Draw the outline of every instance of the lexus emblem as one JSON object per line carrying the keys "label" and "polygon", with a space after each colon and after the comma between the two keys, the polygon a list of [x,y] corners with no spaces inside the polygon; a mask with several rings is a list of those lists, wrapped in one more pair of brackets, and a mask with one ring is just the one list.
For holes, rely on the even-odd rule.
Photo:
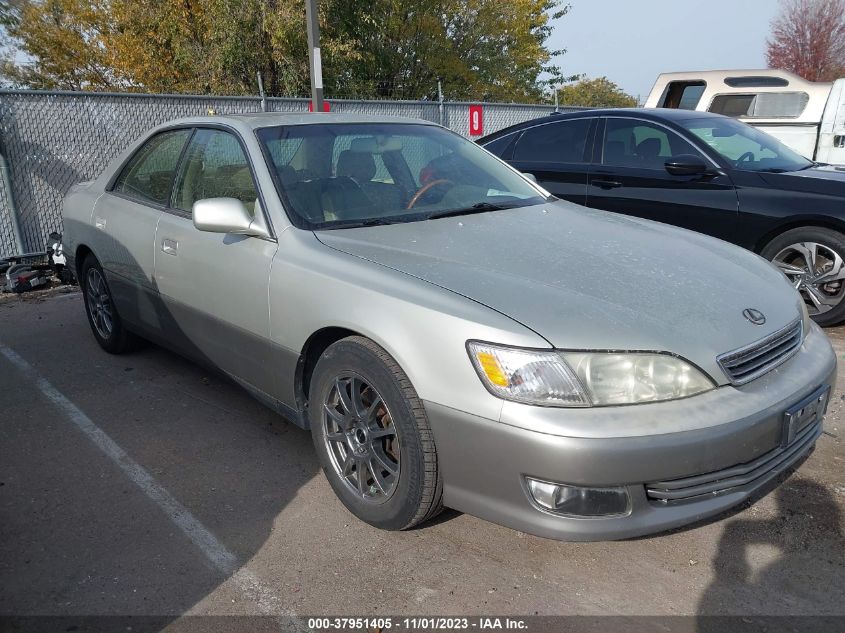
{"label": "lexus emblem", "polygon": [[743,316],[751,323],[755,325],[762,325],[766,322],[766,318],[764,314],[758,310],[750,308],[743,310]]}

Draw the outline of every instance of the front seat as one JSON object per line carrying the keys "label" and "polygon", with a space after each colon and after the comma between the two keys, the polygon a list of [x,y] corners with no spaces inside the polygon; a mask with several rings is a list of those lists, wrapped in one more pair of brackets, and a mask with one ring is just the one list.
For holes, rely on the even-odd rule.
{"label": "front seat", "polygon": [[662,167],[663,162],[660,157],[661,143],[660,139],[656,138],[647,138],[640,142],[636,147],[636,154],[644,167],[651,168],[657,168]]}
{"label": "front seat", "polygon": [[336,167],[336,176],[341,177],[348,177],[355,181],[361,189],[383,214],[392,210],[398,210],[401,206],[401,191],[397,186],[387,183],[372,181],[377,171],[374,155],[369,152],[364,152],[347,149],[340,153]]}

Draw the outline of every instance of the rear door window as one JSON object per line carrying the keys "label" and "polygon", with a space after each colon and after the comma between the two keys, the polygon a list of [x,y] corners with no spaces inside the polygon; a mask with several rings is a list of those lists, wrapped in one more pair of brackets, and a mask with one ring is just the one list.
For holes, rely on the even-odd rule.
{"label": "rear door window", "polygon": [[184,146],[191,133],[189,128],[159,133],[145,143],[133,156],[125,166],[111,190],[142,202],[163,206],[168,205],[176,172]]}
{"label": "rear door window", "polygon": [[588,140],[592,119],[586,118],[548,123],[529,128],[525,131],[517,142],[512,159],[519,162],[570,163],[583,163],[588,162],[586,157]]}

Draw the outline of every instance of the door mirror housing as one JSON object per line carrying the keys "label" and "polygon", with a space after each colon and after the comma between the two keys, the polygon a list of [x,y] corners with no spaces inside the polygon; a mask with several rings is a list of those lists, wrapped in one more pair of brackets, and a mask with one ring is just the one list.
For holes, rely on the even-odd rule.
{"label": "door mirror housing", "polygon": [[689,154],[684,154],[669,158],[665,163],[665,169],[669,174],[677,176],[686,176],[703,175],[709,172],[709,168],[702,158]]}
{"label": "door mirror housing", "polygon": [[527,172],[521,172],[522,176],[523,176],[532,182],[538,185],[538,181],[536,177],[533,173]]}
{"label": "door mirror housing", "polygon": [[199,231],[263,237],[269,237],[266,231],[248,211],[243,202],[234,198],[222,197],[199,200],[193,204],[192,211],[193,224]]}

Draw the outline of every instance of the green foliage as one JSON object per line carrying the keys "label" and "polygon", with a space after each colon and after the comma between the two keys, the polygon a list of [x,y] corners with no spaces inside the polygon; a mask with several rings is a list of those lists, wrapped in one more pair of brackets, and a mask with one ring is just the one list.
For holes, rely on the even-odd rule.
{"label": "green foliage", "polygon": [[625,93],[619,86],[605,77],[593,79],[582,78],[575,83],[561,87],[558,93],[560,105],[599,107],[637,107],[637,99]]}
{"label": "green foliage", "polygon": [[[304,2],[300,0],[0,0],[0,16],[15,44],[35,61],[26,68],[3,67],[0,74],[21,84],[36,88],[102,89],[192,93],[256,94],[256,72],[261,74],[269,95],[307,95],[309,87]],[[373,0],[324,0],[320,3],[321,43],[327,97],[435,98],[438,77],[449,99],[537,100],[546,85],[562,81],[560,69],[552,62],[562,51],[548,50],[546,43],[551,33],[551,20],[563,17],[570,8],[557,0]]]}

